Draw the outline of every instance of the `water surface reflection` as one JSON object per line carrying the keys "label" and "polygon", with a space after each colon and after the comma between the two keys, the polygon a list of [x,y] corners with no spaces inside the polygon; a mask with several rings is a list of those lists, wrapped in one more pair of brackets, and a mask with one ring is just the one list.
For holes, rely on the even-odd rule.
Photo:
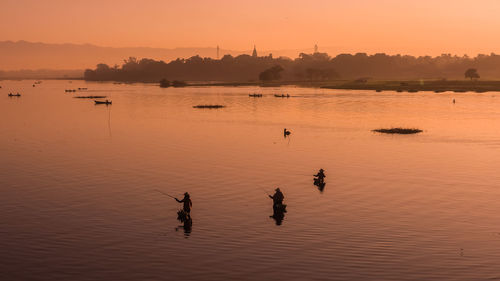
{"label": "water surface reflection", "polygon": [[[500,101],[497,93],[409,93],[330,90],[288,87],[284,89],[243,87],[227,88],[162,88],[141,84],[86,83],[82,81],[46,81],[32,88],[32,81],[3,81],[0,91],[0,189],[2,193],[0,200],[0,280],[320,280],[484,280],[499,277],[500,244],[498,170],[500,155]],[[178,196],[187,190],[194,203],[190,222],[179,222],[174,214],[184,206],[152,189]],[[277,186],[283,188],[287,213],[271,210],[271,202],[261,190]],[[374,134],[371,129],[396,126],[422,128],[424,133],[412,136],[393,136]],[[95,106],[93,100],[72,98],[79,93],[64,92],[69,84],[73,88],[87,88],[88,95],[106,97],[114,103],[108,106]],[[311,188],[311,177],[320,167],[324,169],[330,189],[335,181],[334,192],[319,192]],[[191,107],[198,104],[225,104],[225,108],[217,110],[196,110]],[[274,93],[290,93],[290,98],[275,98]],[[20,92],[21,98],[8,97],[9,92]],[[255,92],[264,94],[261,98],[248,97]],[[283,140],[283,128],[292,132]],[[158,233],[166,233],[165,239],[158,240]]]}

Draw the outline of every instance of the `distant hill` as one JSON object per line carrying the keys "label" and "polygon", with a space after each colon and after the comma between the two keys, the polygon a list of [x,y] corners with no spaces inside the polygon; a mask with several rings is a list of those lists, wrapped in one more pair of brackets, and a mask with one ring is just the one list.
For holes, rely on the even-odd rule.
{"label": "distant hill", "polygon": [[[148,58],[167,62],[180,58],[187,58],[197,55],[204,57],[216,58],[216,48],[176,48],[172,49],[140,47],[134,48],[125,48],[103,47],[87,44],[58,44],[36,43],[24,41],[0,41],[0,70],[43,69],[80,69],[93,68],[99,63],[105,63],[109,65],[122,64],[124,59],[131,57],[144,58]],[[259,55],[267,55],[272,52],[274,56],[282,56],[297,57],[300,52],[312,52],[312,49],[296,50],[259,51]],[[250,54],[252,50],[240,51],[220,49],[220,58],[227,53],[234,56],[242,54]]]}

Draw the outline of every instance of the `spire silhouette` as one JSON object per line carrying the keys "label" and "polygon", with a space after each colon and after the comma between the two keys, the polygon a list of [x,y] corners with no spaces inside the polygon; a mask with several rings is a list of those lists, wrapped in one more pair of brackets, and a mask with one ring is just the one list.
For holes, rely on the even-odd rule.
{"label": "spire silhouette", "polygon": [[257,52],[255,44],[254,47],[252,54],[252,57],[257,57]]}

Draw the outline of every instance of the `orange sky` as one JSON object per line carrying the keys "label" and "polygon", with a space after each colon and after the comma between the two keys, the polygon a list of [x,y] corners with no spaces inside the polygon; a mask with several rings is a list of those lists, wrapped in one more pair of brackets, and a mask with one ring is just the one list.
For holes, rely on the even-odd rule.
{"label": "orange sky", "polygon": [[434,55],[449,52],[459,54],[500,53],[500,0],[420,0],[416,1],[394,0],[256,0],[252,1],[224,0],[174,0],[122,0],[118,1],[102,0],[0,0],[0,40],[22,40],[52,43],[89,43],[104,46],[123,47],[141,46],[170,48],[179,47],[211,47],[219,44],[223,49],[246,50],[255,44],[262,50],[309,48],[316,43],[321,47],[338,47],[339,51],[355,52],[359,51]]}

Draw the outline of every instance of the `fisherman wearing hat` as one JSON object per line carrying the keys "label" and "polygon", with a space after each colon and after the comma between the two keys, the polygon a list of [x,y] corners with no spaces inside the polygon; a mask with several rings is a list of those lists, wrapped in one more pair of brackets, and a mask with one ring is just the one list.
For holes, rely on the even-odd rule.
{"label": "fisherman wearing hat", "polygon": [[188,193],[189,192],[185,192],[184,194],[184,198],[181,200],[174,198],[177,202],[182,203],[183,203],[183,210],[186,214],[186,215],[190,217],[190,211],[192,206],[192,202]]}
{"label": "fisherman wearing hat", "polygon": [[273,207],[277,207],[282,205],[284,199],[284,195],[283,194],[280,190],[281,189],[277,188],[275,190],[275,194],[271,196],[270,194],[269,196],[272,200],[273,198]]}
{"label": "fisherman wearing hat", "polygon": [[318,173],[319,174],[313,175],[318,178],[315,178],[314,182],[318,184],[322,184],[324,183],[324,179],[326,176],[323,169],[320,169]]}

